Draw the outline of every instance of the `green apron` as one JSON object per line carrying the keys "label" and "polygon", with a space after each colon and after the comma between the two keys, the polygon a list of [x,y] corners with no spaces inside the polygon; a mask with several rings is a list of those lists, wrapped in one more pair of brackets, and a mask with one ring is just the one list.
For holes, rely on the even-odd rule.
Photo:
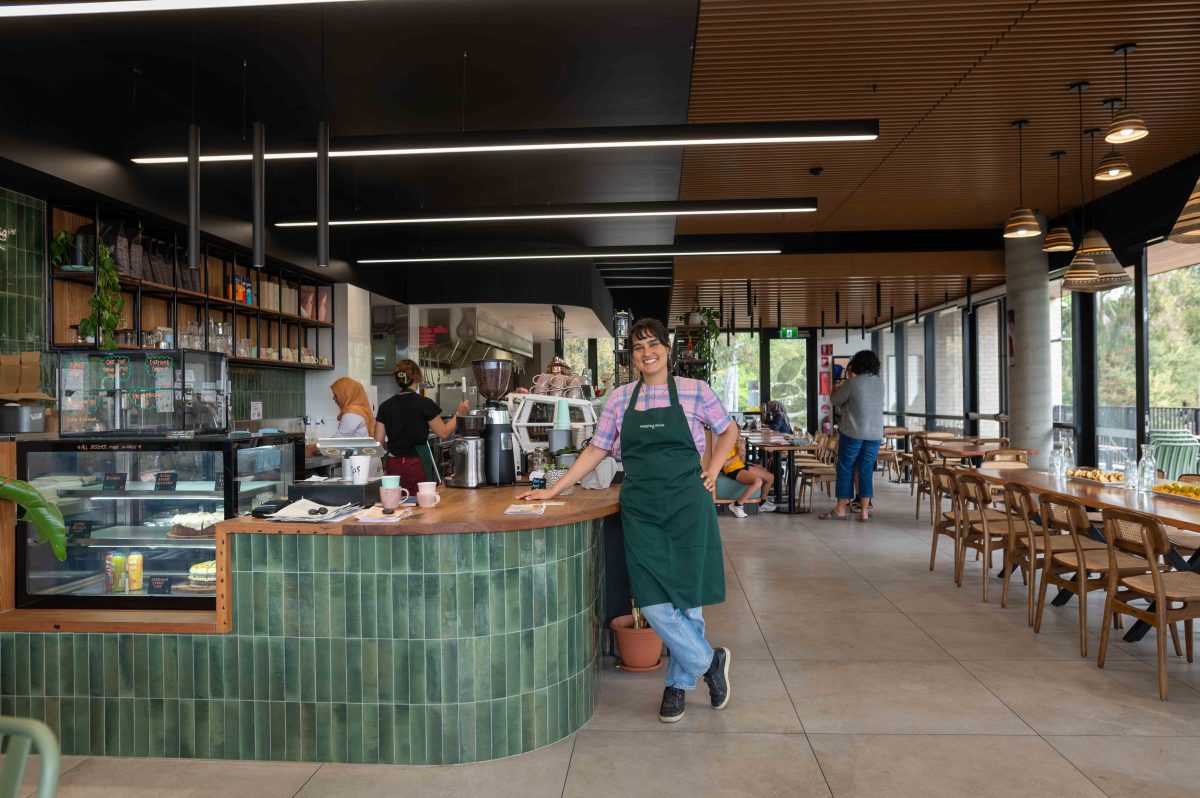
{"label": "green apron", "polygon": [[639,411],[635,409],[642,382],[637,383],[623,417],[620,436],[622,462],[625,474],[620,498],[627,564],[634,597],[639,607],[668,603],[681,610],[724,602],[725,592],[724,570],[717,515],[712,497],[702,482],[700,459],[687,418],[679,402],[674,378],[668,380],[670,403],[667,407]]}

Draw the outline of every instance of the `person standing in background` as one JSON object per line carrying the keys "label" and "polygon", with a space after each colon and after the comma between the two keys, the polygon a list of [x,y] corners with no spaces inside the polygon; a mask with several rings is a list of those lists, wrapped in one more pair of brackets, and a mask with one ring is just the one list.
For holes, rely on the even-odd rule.
{"label": "person standing in background", "polygon": [[353,438],[374,437],[375,421],[365,389],[359,381],[343,376],[332,383],[331,388],[334,400],[339,409],[338,427],[334,437],[343,438]]}
{"label": "person standing in background", "polygon": [[434,459],[427,441],[431,431],[444,441],[455,431],[457,415],[469,412],[470,406],[465,400],[460,403],[454,416],[447,422],[441,418],[442,410],[434,401],[417,393],[415,389],[422,382],[422,372],[414,361],[406,359],[397,363],[392,373],[400,392],[381,403],[375,425],[374,438],[387,446],[386,474],[401,476],[401,486],[415,496],[418,482],[438,480]]}
{"label": "person standing in background", "polygon": [[859,520],[865,522],[871,519],[873,490],[872,478],[876,459],[883,435],[884,384],[879,375],[880,361],[872,350],[862,350],[855,354],[846,369],[846,380],[831,397],[832,405],[842,411],[839,429],[836,491],[837,503],[835,508],[818,517],[822,520],[845,520],[849,518],[848,506],[855,495],[855,473],[858,479],[858,495],[860,499]]}

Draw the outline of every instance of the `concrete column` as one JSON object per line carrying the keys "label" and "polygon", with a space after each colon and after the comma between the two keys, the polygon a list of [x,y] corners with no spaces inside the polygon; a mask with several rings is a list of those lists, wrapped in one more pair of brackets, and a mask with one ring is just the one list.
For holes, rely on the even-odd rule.
{"label": "concrete column", "polygon": [[[1013,332],[1015,357],[1008,371],[1010,434],[1014,447],[1039,450],[1039,455],[1029,457],[1031,466],[1046,467],[1053,442],[1050,346],[1048,257],[1042,250],[1043,236],[1026,238],[1005,238],[1005,251],[1007,310],[1013,317]],[[1039,214],[1040,225],[1045,229],[1047,219]]]}

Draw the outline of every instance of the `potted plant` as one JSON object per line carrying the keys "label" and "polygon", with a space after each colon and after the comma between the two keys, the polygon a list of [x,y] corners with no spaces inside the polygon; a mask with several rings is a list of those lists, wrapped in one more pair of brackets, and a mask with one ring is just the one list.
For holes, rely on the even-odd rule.
{"label": "potted plant", "polygon": [[569,469],[575,462],[579,454],[579,450],[572,446],[553,451],[556,466],[561,469]]}
{"label": "potted plant", "polygon": [[616,638],[619,657],[619,667],[632,672],[646,672],[655,670],[661,665],[663,644],[661,639],[648,623],[638,608],[634,600],[631,614],[619,616],[610,622],[610,626]]}
{"label": "potted plant", "polygon": [[98,342],[100,349],[117,349],[117,344],[114,335],[121,321],[121,315],[124,308],[124,301],[115,262],[108,247],[102,242],[98,245],[99,257],[95,292],[89,300],[89,306],[94,312],[81,319],[78,326],[80,335]]}
{"label": "potted plant", "polygon": [[11,500],[26,512],[19,520],[26,520],[33,524],[37,531],[36,542],[49,544],[56,558],[60,561],[66,561],[66,533],[65,522],[61,512],[57,507],[49,503],[41,493],[28,482],[0,477],[0,500]]}
{"label": "potted plant", "polygon": [[720,316],[716,309],[706,307],[696,306],[689,312],[678,317],[681,323],[698,329],[688,331],[687,338],[692,354],[691,362],[700,362],[706,367],[711,364],[714,353],[714,346],[720,333]]}

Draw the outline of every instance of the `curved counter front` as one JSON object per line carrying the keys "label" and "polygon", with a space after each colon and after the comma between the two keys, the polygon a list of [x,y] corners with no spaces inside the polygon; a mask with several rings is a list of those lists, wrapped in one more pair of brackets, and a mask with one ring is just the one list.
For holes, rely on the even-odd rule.
{"label": "curved counter front", "polygon": [[440,507],[395,524],[278,524],[245,517],[224,522],[217,528],[218,625],[228,633],[212,635],[3,634],[4,649],[18,654],[6,671],[37,659],[58,665],[56,695],[46,682],[39,696],[9,692],[9,684],[33,689],[28,675],[5,675],[5,713],[41,717],[57,729],[64,753],[411,764],[465,763],[515,755],[556,742],[579,729],[593,714],[598,686],[603,574],[603,518],[618,511],[618,489],[577,492],[541,516],[504,516],[516,492],[513,488],[444,491]]}

